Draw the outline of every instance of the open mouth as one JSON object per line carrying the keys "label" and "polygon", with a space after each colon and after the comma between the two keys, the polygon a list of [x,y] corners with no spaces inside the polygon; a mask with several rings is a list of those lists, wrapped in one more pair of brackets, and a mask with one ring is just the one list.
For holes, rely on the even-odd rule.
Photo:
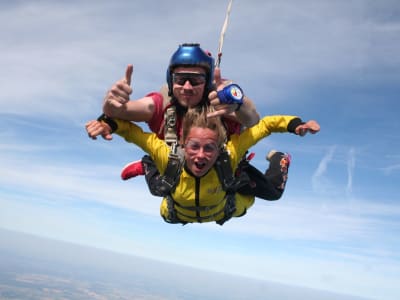
{"label": "open mouth", "polygon": [[204,162],[195,162],[195,165],[197,169],[202,170],[206,165],[206,163]]}

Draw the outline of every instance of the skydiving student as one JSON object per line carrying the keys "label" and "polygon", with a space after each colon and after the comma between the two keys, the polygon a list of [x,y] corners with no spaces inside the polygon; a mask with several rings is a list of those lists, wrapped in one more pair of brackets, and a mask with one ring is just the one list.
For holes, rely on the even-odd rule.
{"label": "skydiving student", "polygon": [[[103,107],[104,114],[99,120],[111,117],[138,122],[146,122],[151,130],[167,142],[181,137],[182,127],[182,120],[188,108],[199,106],[212,105],[215,109],[209,116],[219,115],[223,117],[223,125],[229,135],[241,132],[242,126],[251,127],[259,121],[259,116],[252,101],[244,95],[241,103],[231,103],[221,100],[218,92],[231,82],[221,80],[220,69],[214,69],[214,60],[210,54],[200,48],[199,44],[181,44],[172,56],[167,71],[167,88],[160,92],[153,92],[136,101],[129,101],[129,95],[133,92],[130,86],[133,68],[130,64],[127,69],[125,77],[114,84],[105,96]],[[132,163],[125,167],[121,175],[125,180],[138,175],[146,174],[146,181],[152,194],[160,196],[159,185],[160,174],[149,156],[144,156],[141,161]],[[253,195],[260,198],[271,200],[277,199],[270,191],[262,173],[244,160],[241,167],[250,177],[252,181],[241,189],[242,193]],[[95,138],[99,133],[97,127],[85,126],[90,137]],[[104,139],[111,139],[111,134],[103,133]],[[301,125],[300,120],[296,119],[293,126]],[[169,127],[172,119],[175,127]]]}
{"label": "skydiving student", "polygon": [[[317,133],[320,129],[319,123],[312,120],[305,123],[301,122],[300,118],[293,116],[267,116],[261,119],[256,126],[245,129],[241,134],[232,134],[227,141],[226,133],[220,119],[207,117],[210,108],[204,107],[189,109],[183,119],[181,144],[183,148],[182,162],[177,173],[179,176],[165,192],[160,209],[161,215],[166,222],[183,224],[190,223],[215,222],[221,225],[232,217],[242,217],[254,202],[254,195],[245,195],[237,192],[241,184],[239,177],[235,177],[233,182],[227,183],[226,179],[233,178],[232,170],[236,170],[245,152],[260,140],[274,132],[290,132],[304,135],[306,132]],[[150,155],[161,174],[166,173],[171,149],[164,140],[160,139],[155,133],[146,133],[138,126],[131,122],[115,119],[108,119],[107,122],[94,120],[87,123],[87,126],[96,127],[99,135],[111,133],[111,127],[122,137],[127,141],[137,145]],[[290,163],[290,158],[279,152],[270,152],[267,158],[271,163],[264,176],[279,195],[283,193],[287,177],[287,169]],[[227,161],[231,173],[226,172],[226,165],[221,168],[221,156],[223,161]],[[300,125],[292,126],[299,121]]]}

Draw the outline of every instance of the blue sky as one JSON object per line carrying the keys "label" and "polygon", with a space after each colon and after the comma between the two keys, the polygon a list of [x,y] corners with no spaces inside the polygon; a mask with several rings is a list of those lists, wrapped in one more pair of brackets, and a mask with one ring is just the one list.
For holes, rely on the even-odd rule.
{"label": "blue sky", "polygon": [[121,167],[143,155],[139,149],[115,136],[112,142],[88,139],[84,126],[85,122],[99,115],[104,94],[111,84],[123,76],[127,64],[134,64],[132,99],[140,98],[148,92],[156,90],[165,82],[165,73],[170,56],[181,42],[199,42],[203,48],[215,53],[228,1],[167,1],[155,4],[149,1],[102,1],[16,1],[0,4],[1,35],[0,160],[0,227],[67,241],[203,268],[291,284],[380,299],[394,299],[400,292],[400,244],[397,235],[400,228],[400,207],[398,199],[400,176],[399,132],[400,56],[400,6],[398,1],[255,1],[234,1],[225,40],[221,67],[223,76],[235,80],[254,101],[261,115],[274,114],[300,115],[304,120],[315,119],[322,125],[320,134],[302,138],[287,134],[276,134],[262,141],[251,150],[257,153],[253,163],[262,170],[266,168],[265,154],[272,148],[291,153],[293,158],[286,192],[278,202],[257,201],[245,217],[233,220],[221,227],[215,224],[171,225],[164,223],[159,215],[159,198],[150,196],[143,177],[124,182],[119,177]]}

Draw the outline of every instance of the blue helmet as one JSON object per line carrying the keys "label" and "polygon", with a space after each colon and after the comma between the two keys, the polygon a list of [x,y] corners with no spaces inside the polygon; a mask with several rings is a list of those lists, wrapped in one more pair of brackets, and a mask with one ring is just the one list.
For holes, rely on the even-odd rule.
{"label": "blue helmet", "polygon": [[185,43],[180,45],[176,51],[172,56],[167,70],[167,82],[170,96],[172,93],[172,73],[174,68],[182,66],[193,67],[203,67],[206,72],[206,79],[205,92],[208,93],[213,88],[214,72],[214,58],[208,53],[201,49],[199,43]]}

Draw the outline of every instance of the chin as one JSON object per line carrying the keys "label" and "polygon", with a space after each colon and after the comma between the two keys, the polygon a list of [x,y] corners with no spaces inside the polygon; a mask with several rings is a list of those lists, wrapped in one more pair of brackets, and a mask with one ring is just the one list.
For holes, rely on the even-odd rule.
{"label": "chin", "polygon": [[195,175],[197,177],[201,177],[206,173],[202,171],[198,171],[196,172],[192,172],[194,176]]}
{"label": "chin", "polygon": [[200,170],[196,169],[197,170],[191,170],[191,173],[196,177],[201,177],[203,176],[208,172],[204,170]]}
{"label": "chin", "polygon": [[178,99],[179,104],[183,107],[193,108],[194,107],[198,105],[201,101],[202,100],[193,99],[190,97],[183,99]]}

